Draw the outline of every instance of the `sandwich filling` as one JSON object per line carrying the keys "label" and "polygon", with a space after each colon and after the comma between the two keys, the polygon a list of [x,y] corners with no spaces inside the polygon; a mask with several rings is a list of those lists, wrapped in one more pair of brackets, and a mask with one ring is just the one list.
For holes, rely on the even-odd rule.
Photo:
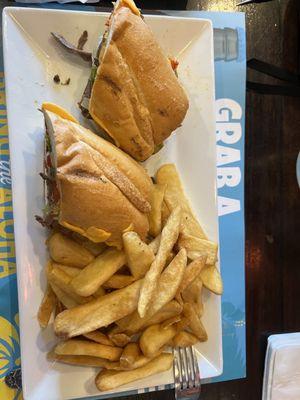
{"label": "sandwich filling", "polygon": [[43,225],[52,228],[58,223],[60,194],[57,186],[56,177],[56,173],[53,161],[52,153],[52,149],[51,142],[49,134],[46,129],[45,135],[44,148],[44,171],[41,175],[44,180],[45,206],[43,210],[43,218],[38,218],[39,222]]}

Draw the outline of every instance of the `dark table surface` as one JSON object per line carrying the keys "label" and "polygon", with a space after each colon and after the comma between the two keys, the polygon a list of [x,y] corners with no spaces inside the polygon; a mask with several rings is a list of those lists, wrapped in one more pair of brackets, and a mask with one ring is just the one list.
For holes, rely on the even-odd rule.
{"label": "dark table surface", "polygon": [[[204,385],[201,400],[255,400],[261,397],[266,334],[300,330],[300,250],[299,232],[300,220],[300,194],[296,178],[296,161],[300,146],[300,98],[264,95],[248,92],[246,100],[246,128],[245,191],[246,247],[246,301],[247,343],[247,379]],[[247,30],[247,59],[254,57],[291,70],[300,74],[300,0],[274,0],[273,2],[236,8],[237,0],[203,0],[189,2],[187,7],[195,9],[197,3],[201,5],[197,9],[225,11],[246,11]],[[139,400],[174,400],[174,392],[170,390],[139,395]],[[277,83],[274,79],[259,75],[250,70],[247,78],[265,83]],[[129,396],[122,399],[133,400],[138,396]]]}
{"label": "dark table surface", "polygon": [[[273,333],[300,331],[300,250],[299,232],[300,220],[300,194],[296,178],[296,161],[300,146],[300,98],[265,95],[247,92],[246,105],[245,209],[246,229],[246,306],[247,338],[247,379],[204,385],[201,400],[256,400],[261,398],[266,336]],[[268,3],[237,7],[238,0],[190,0],[187,5],[185,0],[137,1],[138,6],[145,9],[184,9],[186,5],[190,9],[199,9],[215,11],[245,11],[247,24],[247,59],[254,57],[300,74],[300,0],[274,0]],[[124,400],[174,400],[174,390],[159,392],[154,392],[136,396],[121,397]],[[265,83],[277,83],[274,79],[259,75],[253,71],[249,71],[248,79]],[[101,5],[109,5],[108,1],[101,0]]]}

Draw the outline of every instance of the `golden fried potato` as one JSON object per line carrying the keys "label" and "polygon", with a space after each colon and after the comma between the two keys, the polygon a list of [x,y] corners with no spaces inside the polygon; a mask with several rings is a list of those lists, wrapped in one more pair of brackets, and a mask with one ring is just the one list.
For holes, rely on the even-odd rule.
{"label": "golden fried potato", "polygon": [[148,245],[149,248],[153,251],[154,255],[156,255],[158,251],[160,243],[161,238],[161,234],[160,234],[154,238]]}
{"label": "golden fried potato", "polygon": [[162,225],[163,227],[166,223],[170,215],[170,211],[167,206],[165,201],[164,200],[162,204],[161,215]]}
{"label": "golden fried potato", "polygon": [[178,318],[183,310],[183,306],[175,300],[172,300],[166,304],[157,311],[153,316],[146,320],[146,321],[142,327],[143,328],[147,327],[148,326],[160,323],[162,323],[173,318]]}
{"label": "golden fried potato", "polygon": [[132,275],[137,279],[144,277],[154,259],[154,254],[151,248],[145,243],[140,239],[139,235],[135,232],[130,231],[123,234],[123,238],[124,250],[126,255],[127,263]]}
{"label": "golden fried potato", "polygon": [[47,277],[50,284],[54,284],[57,286],[71,297],[74,299],[77,304],[83,304],[93,299],[92,297],[83,297],[78,295],[74,290],[71,285],[72,277],[71,277],[67,274],[54,263],[52,263],[52,268],[48,270],[47,271]]}
{"label": "golden fried potato", "polygon": [[203,316],[204,308],[202,300],[202,285],[203,287],[202,281],[199,275],[198,275],[190,285],[185,289],[181,293],[183,301],[188,303],[192,303],[194,306],[199,317]]}
{"label": "golden fried potato", "polygon": [[93,297],[97,298],[105,295],[106,293],[105,289],[101,286],[94,292]]}
{"label": "golden fried potato", "polygon": [[83,336],[86,338],[95,342],[109,346],[114,346],[114,343],[103,333],[98,330],[94,330],[96,331],[89,332],[84,334]]}
{"label": "golden fried potato", "polygon": [[59,355],[54,352],[56,351],[52,351],[47,354],[47,360],[54,362],[59,362],[75,366],[98,367],[102,367],[109,369],[119,369],[120,365],[118,361],[110,361],[106,359],[92,356],[80,355]]}
{"label": "golden fried potato", "polygon": [[55,333],[59,336],[68,338],[87,333],[108,325],[118,320],[131,313],[136,309],[142,280],[139,280],[124,288],[112,292],[87,303],[62,312],[55,318],[54,325]]}
{"label": "golden fried potato", "polygon": [[130,370],[142,367],[148,363],[155,357],[162,353],[162,349],[156,353],[154,357],[148,357],[144,356],[140,349],[138,344],[136,343],[129,343],[125,348],[120,358],[120,370]]}
{"label": "golden fried potato", "polygon": [[86,297],[91,295],[96,292],[98,288],[120,269],[124,265],[126,260],[125,255],[122,251],[112,248],[110,248],[101,254],[97,257],[89,264],[83,269],[80,272],[77,276],[72,279],[71,285],[73,289],[78,295]]}
{"label": "golden fried potato", "polygon": [[142,286],[138,306],[138,311],[141,317],[144,317],[151,301],[154,297],[154,293],[161,273],[165,265],[167,258],[178,238],[181,218],[181,211],[180,207],[175,208],[169,218],[161,233],[161,238],[159,247],[158,252],[154,260],[145,276]]}
{"label": "golden fried potato", "polygon": [[168,327],[173,325],[176,324],[181,321],[181,316],[179,315],[175,316],[174,316],[164,321],[163,321],[161,325],[162,329],[168,328]]}
{"label": "golden fried potato", "polygon": [[199,340],[196,336],[188,332],[184,331],[180,331],[174,336],[173,341],[173,346],[176,347],[187,347],[195,345]]}
{"label": "golden fried potato", "polygon": [[140,379],[150,376],[157,373],[163,372],[171,368],[173,363],[173,355],[169,353],[162,353],[157,357],[153,359],[148,363],[142,367],[127,371],[118,371],[102,370],[97,376],[95,382],[97,387],[100,391],[104,391],[111,390],[118,387],[123,385],[134,381]]}
{"label": "golden fried potato", "polygon": [[206,260],[206,256],[200,256],[199,258],[193,261],[189,264],[187,266],[185,270],[183,278],[177,292],[176,297],[176,298],[195,280],[198,275],[200,275],[201,270],[204,268]]}
{"label": "golden fried potato", "polygon": [[153,187],[150,204],[151,202],[151,210],[148,217],[149,219],[149,233],[154,237],[155,237],[161,232],[162,228],[162,205],[167,184],[160,185],[162,184],[154,184]]}
{"label": "golden fried potato", "polygon": [[142,354],[139,346],[138,343],[128,343],[124,349],[121,355],[120,360],[120,366],[125,369],[128,369],[132,367],[136,361],[140,358]]}
{"label": "golden fried potato", "polygon": [[72,239],[88,250],[91,253],[95,256],[97,256],[101,254],[107,247],[107,245],[103,242],[98,243],[92,242],[92,241],[76,232],[72,232]]}
{"label": "golden fried potato", "polygon": [[207,333],[202,323],[198,314],[197,314],[193,304],[189,303],[185,303],[184,306],[183,313],[185,316],[189,321],[189,327],[194,335],[200,340],[198,341],[206,341],[208,338]]}
{"label": "golden fried potato", "polygon": [[163,327],[158,324],[147,327],[142,334],[139,340],[139,344],[141,349],[143,353],[146,357],[152,357],[156,355],[158,351],[159,351],[176,335],[177,331],[176,326],[172,325],[167,327]]}
{"label": "golden fried potato", "polygon": [[159,278],[157,286],[155,290],[154,299],[149,308],[145,317],[140,317],[137,310],[134,312],[132,316],[129,316],[122,321],[117,321],[117,325],[124,327],[126,332],[133,333],[139,331],[147,322],[151,318],[168,303],[173,299],[178,289],[183,277],[184,271],[185,273],[187,259],[185,250],[183,248],[165,269]]}
{"label": "golden fried potato", "polygon": [[38,321],[39,323],[41,328],[46,328],[49,322],[51,316],[55,309],[57,302],[57,298],[50,285],[48,285],[46,290],[42,301],[39,308],[38,315]]}
{"label": "golden fried potato", "polygon": [[55,263],[55,266],[62,270],[68,275],[71,277],[77,276],[81,270],[81,269],[75,267],[71,267],[66,265]]}
{"label": "golden fried potato", "polygon": [[120,289],[129,285],[132,283],[136,280],[133,276],[129,275],[119,274],[114,274],[113,276],[106,281],[103,285],[104,288],[109,289]]}
{"label": "golden fried potato", "polygon": [[119,359],[122,353],[122,348],[109,346],[86,340],[75,339],[71,339],[66,341],[61,342],[56,346],[54,350],[57,355],[90,356],[103,358],[112,361],[120,360]]}
{"label": "golden fried potato", "polygon": [[54,313],[54,317],[55,317],[65,309],[65,307],[58,299],[57,297],[56,305]]}
{"label": "golden fried potato", "polygon": [[93,254],[91,253],[85,248],[73,240],[62,234],[57,232],[51,235],[47,241],[47,243],[50,255],[51,258],[58,263],[79,268],[82,268],[91,262],[94,258]]}
{"label": "golden fried potato", "polygon": [[182,297],[185,302],[196,303],[199,299],[201,297],[203,284],[199,274],[182,292]]}
{"label": "golden fried potato", "polygon": [[204,286],[215,294],[220,295],[223,293],[223,284],[221,276],[218,269],[214,266],[207,266],[201,270],[200,276]]}
{"label": "golden fried potato", "polygon": [[113,334],[109,334],[110,341],[111,340],[114,344],[115,345],[120,347],[124,347],[130,342],[131,338],[131,337],[124,333],[111,333]]}
{"label": "golden fried potato", "polygon": [[166,190],[165,192],[164,201],[171,212],[177,207],[180,206],[182,209],[182,229],[184,233],[189,234],[206,240],[206,236],[203,230],[194,214],[192,210],[189,202],[184,192],[182,184],[177,170],[175,164],[166,164],[161,166],[156,173],[156,182],[160,184],[167,184]]}
{"label": "golden fried potato", "polygon": [[206,256],[206,264],[210,265],[214,265],[216,263],[217,259],[218,245],[211,241],[186,234],[180,234],[178,241],[178,248],[185,248],[189,259],[194,260],[202,256]]}
{"label": "golden fried potato", "polygon": [[[50,282],[51,287],[56,296],[59,301],[66,309],[70,309],[77,306],[78,304],[73,298],[62,290],[58,286],[53,283]],[[56,316],[61,313],[59,311]]]}

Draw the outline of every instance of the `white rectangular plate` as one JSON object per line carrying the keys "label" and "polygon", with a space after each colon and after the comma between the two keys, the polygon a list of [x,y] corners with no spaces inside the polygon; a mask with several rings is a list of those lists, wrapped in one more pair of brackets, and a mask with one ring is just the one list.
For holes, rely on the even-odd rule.
{"label": "white rectangular plate", "polygon": [[[62,34],[74,44],[84,29],[90,34],[86,48],[92,49],[97,45],[99,33],[103,31],[107,13],[99,13],[13,8],[5,8],[3,18],[5,71],[11,164],[13,183],[14,222],[18,276],[23,386],[25,400],[59,400],[99,395],[93,382],[97,370],[50,363],[46,360],[46,352],[53,347],[56,340],[52,332],[52,326],[41,333],[36,317],[45,284],[43,269],[47,258],[44,229],[35,222],[35,214],[40,215],[43,207],[43,185],[38,173],[42,170],[44,125],[42,114],[37,110],[43,101],[54,101],[69,110],[82,121],[77,105],[89,76],[89,65],[75,56],[66,54],[50,36],[51,30]],[[168,139],[163,149],[145,164],[151,174],[160,165],[167,162],[175,162],[183,181],[186,192],[198,217],[211,240],[218,241],[218,223],[216,197],[216,166],[214,112],[214,75],[212,26],[209,20],[157,16],[145,16],[166,54],[177,56],[179,60],[179,77],[187,91],[190,102],[190,107],[182,127]],[[204,323],[210,340],[197,346],[202,379],[219,375],[222,371],[222,342],[220,298],[207,292],[204,297],[205,305]],[[115,393],[173,383],[172,370],[116,389]],[[72,81],[68,87],[53,83],[53,76],[58,73],[63,81],[70,77]]]}

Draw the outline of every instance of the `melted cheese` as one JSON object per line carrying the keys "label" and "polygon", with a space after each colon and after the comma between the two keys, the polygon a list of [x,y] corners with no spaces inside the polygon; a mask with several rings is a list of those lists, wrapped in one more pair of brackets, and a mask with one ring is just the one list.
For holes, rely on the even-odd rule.
{"label": "melted cheese", "polygon": [[119,6],[126,6],[131,9],[132,12],[137,15],[140,16],[140,12],[138,8],[136,6],[133,0],[121,0],[119,4]]}
{"label": "melted cheese", "polygon": [[69,120],[75,123],[79,123],[78,122],[75,117],[74,117],[67,111],[63,108],[53,103],[49,102],[44,102],[42,105],[42,109],[45,110],[52,112],[64,119]]}
{"label": "melted cheese", "polygon": [[71,230],[80,234],[85,237],[86,237],[93,242],[97,243],[104,242],[111,236],[111,233],[107,232],[106,231],[99,228],[94,227],[90,227],[86,230],[83,229],[79,227],[69,223],[65,221],[60,221],[60,224],[65,227]]}
{"label": "melted cheese", "polygon": [[123,233],[134,231],[134,227],[133,223],[129,223],[131,224],[126,228],[123,230]]}

